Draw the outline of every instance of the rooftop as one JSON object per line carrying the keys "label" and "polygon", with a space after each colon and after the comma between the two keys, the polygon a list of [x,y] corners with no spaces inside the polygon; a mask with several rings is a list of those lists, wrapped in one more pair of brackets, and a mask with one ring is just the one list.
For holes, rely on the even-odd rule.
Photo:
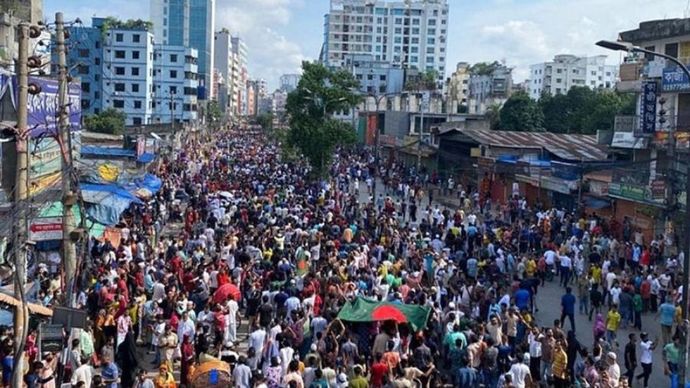
{"label": "rooftop", "polygon": [[634,44],[656,40],[688,35],[690,35],[690,18],[657,20],[641,22],[638,29],[621,32],[618,37],[622,41],[629,42]]}

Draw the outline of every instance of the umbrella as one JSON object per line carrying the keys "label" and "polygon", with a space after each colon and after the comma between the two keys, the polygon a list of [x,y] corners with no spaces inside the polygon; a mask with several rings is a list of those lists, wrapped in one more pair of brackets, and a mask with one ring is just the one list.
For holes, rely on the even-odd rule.
{"label": "umbrella", "polygon": [[225,301],[231,296],[235,301],[239,301],[241,297],[240,291],[236,285],[230,283],[226,284],[217,289],[213,296],[213,303],[221,303]]}
{"label": "umbrella", "polygon": [[230,192],[226,191],[222,191],[218,192],[218,195],[224,198],[233,198],[233,196]]}

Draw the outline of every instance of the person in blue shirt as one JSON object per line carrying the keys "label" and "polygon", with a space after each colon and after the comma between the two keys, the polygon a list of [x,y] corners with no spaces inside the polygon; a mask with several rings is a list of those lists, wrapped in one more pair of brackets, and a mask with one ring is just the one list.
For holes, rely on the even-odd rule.
{"label": "person in blue shirt", "polygon": [[478,376],[476,371],[469,363],[469,357],[464,354],[462,364],[464,365],[456,371],[456,387],[467,388],[475,387],[479,386],[479,381]]}
{"label": "person in blue shirt", "polygon": [[661,326],[662,338],[662,343],[665,347],[665,345],[671,342],[672,329],[674,321],[675,311],[675,307],[671,300],[671,297],[667,297],[665,301],[659,308],[659,321]]}
{"label": "person in blue shirt", "polygon": [[529,310],[530,304],[530,295],[529,291],[525,288],[520,288],[515,294],[515,303],[519,310]]}
{"label": "person in blue shirt", "polygon": [[572,293],[571,287],[566,287],[566,293],[562,296],[561,300],[561,304],[562,310],[560,321],[565,322],[564,318],[567,317],[569,318],[572,330],[574,333],[575,329],[574,310],[576,302],[576,298]]}
{"label": "person in blue shirt", "polygon": [[104,359],[104,363],[101,369],[101,375],[106,388],[117,388],[119,385],[119,373],[118,366],[111,360],[109,356],[105,356]]}

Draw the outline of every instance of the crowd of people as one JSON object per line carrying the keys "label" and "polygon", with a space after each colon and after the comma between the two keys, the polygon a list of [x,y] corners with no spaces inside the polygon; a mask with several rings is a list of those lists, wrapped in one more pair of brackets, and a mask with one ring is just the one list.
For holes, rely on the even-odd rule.
{"label": "crowd of people", "polygon": [[[162,188],[144,206],[134,205],[122,215],[118,239],[90,240],[88,258],[80,268],[78,306],[89,314],[88,327],[70,339],[63,376],[76,387],[191,387],[190,375],[204,362],[221,360],[229,363],[231,384],[238,388],[427,387],[446,384],[457,387],[647,387],[653,364],[677,378],[684,326],[680,319],[679,259],[663,236],[646,243],[628,221],[618,225],[596,215],[541,208],[518,195],[504,204],[491,204],[481,185],[463,184],[390,161],[378,166],[368,150],[339,150],[325,179],[313,179],[307,162],[284,157],[278,144],[261,134],[234,129],[222,129],[203,139],[199,134],[186,138],[181,148],[159,162],[155,172],[163,181]],[[338,318],[339,311],[358,296],[381,302],[427,306],[431,312],[424,326],[415,330],[399,319],[352,323]],[[31,367],[25,379],[28,387],[56,387],[56,360],[39,356],[32,331],[26,346]],[[541,323],[536,295],[548,281],[563,290],[560,319]],[[658,313],[662,336],[653,340],[643,331],[641,315]],[[593,343],[583,343],[575,326],[576,313],[587,316],[592,323]],[[59,281],[47,275],[40,291],[45,304],[55,303],[48,296],[60,288]],[[453,197],[460,205],[451,208],[437,204],[432,195]],[[619,338],[620,328],[634,326],[640,334]],[[664,360],[652,360],[655,347],[663,348]]]}

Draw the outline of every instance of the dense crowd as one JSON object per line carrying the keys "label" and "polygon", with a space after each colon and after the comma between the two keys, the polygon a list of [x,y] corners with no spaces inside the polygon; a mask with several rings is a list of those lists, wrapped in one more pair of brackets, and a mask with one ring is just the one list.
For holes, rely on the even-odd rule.
{"label": "dense crowd", "polygon": [[[156,172],[164,184],[146,206],[133,206],[122,215],[117,242],[93,239],[80,273],[78,303],[90,316],[86,329],[70,339],[64,376],[74,387],[159,387],[190,386],[189,376],[204,362],[220,360],[229,363],[231,384],[237,388],[262,387],[415,387],[447,384],[458,387],[623,387],[648,383],[653,364],[677,377],[682,329],[680,318],[679,259],[665,235],[647,243],[628,219],[619,224],[595,215],[557,209],[545,209],[517,195],[505,203],[492,204],[481,184],[464,182],[388,161],[377,166],[367,150],[339,150],[326,179],[311,179],[306,162],[284,158],[279,145],[260,134],[221,130],[206,138],[187,137],[182,148],[160,162]],[[356,323],[338,319],[341,308],[358,296],[389,303],[428,306],[431,312],[424,327],[416,329],[398,319]],[[33,332],[26,345],[31,367],[25,379],[28,387],[58,387],[56,379],[57,357],[38,359]],[[560,319],[546,325],[538,323],[536,296],[546,282],[559,282],[563,290]],[[575,329],[575,314],[587,314],[592,322],[593,343],[581,343]],[[642,313],[658,313],[663,338],[651,340],[641,325]],[[42,273],[41,301],[49,306],[60,287],[58,279]],[[451,208],[437,204],[432,195],[449,197],[459,204]],[[619,338],[620,327],[636,327],[640,335]],[[158,373],[147,373],[149,361],[141,357],[148,352]],[[663,347],[664,360],[652,360],[655,347]],[[239,326],[247,327],[247,335],[238,333]]]}

